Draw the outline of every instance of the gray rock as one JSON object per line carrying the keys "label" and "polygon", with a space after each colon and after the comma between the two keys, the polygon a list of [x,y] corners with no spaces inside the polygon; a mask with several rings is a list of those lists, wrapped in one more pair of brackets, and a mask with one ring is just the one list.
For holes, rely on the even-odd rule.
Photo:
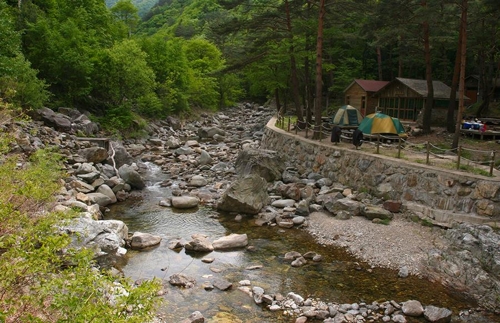
{"label": "gray rock", "polygon": [[422,315],[424,311],[424,309],[422,305],[419,301],[415,300],[411,300],[404,302],[402,306],[402,310],[405,315],[417,317]]}
{"label": "gray rock", "polygon": [[235,168],[238,175],[243,176],[252,174],[256,174],[263,178],[268,182],[272,182],[276,180],[280,180],[284,165],[282,158],[275,151],[251,149],[241,150],[235,162]]}
{"label": "gray rock", "polygon": [[191,241],[187,242],[184,246],[185,249],[190,251],[201,252],[210,252],[214,250],[214,248],[212,244],[206,235],[198,234],[194,234]]}
{"label": "gray rock", "polygon": [[195,175],[190,178],[189,183],[190,186],[198,187],[202,187],[207,185],[208,183],[208,181],[204,176],[200,175]]}
{"label": "gray rock", "polygon": [[134,167],[127,165],[123,165],[118,169],[120,177],[128,184],[132,187],[140,190],[144,188],[146,186],[144,181],[140,174],[134,169]]}
{"label": "gray rock", "polygon": [[188,276],[182,273],[178,273],[171,275],[169,278],[169,283],[174,286],[180,286],[186,288],[191,288],[195,286],[196,280],[195,278]]}
{"label": "gray rock", "polygon": [[84,148],[77,153],[88,162],[91,163],[95,163],[95,164],[103,162],[109,157],[106,149],[101,147],[92,147],[88,148]]}
{"label": "gray rock", "polygon": [[193,208],[197,207],[199,203],[199,199],[197,197],[189,196],[173,196],[171,200],[172,206],[176,208],[182,209],[186,209]]}
{"label": "gray rock", "polygon": [[205,321],[205,319],[203,315],[199,311],[195,311],[187,318],[179,322],[180,323],[204,323]]}
{"label": "gray rock", "polygon": [[248,245],[248,238],[246,234],[230,234],[230,235],[220,238],[216,240],[212,243],[214,250],[220,250],[227,249],[244,247]]}
{"label": "gray rock", "polygon": [[108,196],[104,194],[100,193],[88,193],[87,195],[89,199],[92,203],[95,203],[102,207],[104,207],[108,205],[113,203],[112,199]]}
{"label": "gray rock", "polygon": [[257,175],[250,175],[239,179],[235,182],[226,190],[217,203],[217,209],[223,211],[236,212],[250,214],[258,214],[261,209],[267,204],[269,199],[266,188],[268,183],[261,177]]}
{"label": "gray rock", "polygon": [[157,245],[162,241],[161,237],[157,236],[147,233],[138,232],[134,232],[134,233],[130,239],[130,245],[132,249],[142,249]]}
{"label": "gray rock", "polygon": [[216,279],[213,281],[213,285],[218,289],[224,291],[228,290],[232,287],[232,283],[229,282],[229,281],[222,279]]}
{"label": "gray rock", "polygon": [[393,218],[393,214],[389,211],[383,208],[384,207],[374,206],[365,206],[362,210],[361,212],[363,216],[370,220],[377,218],[384,220],[385,219],[391,219]]}
{"label": "gray rock", "polygon": [[115,194],[111,188],[108,185],[104,184],[102,185],[100,185],[97,190],[97,193],[101,193],[101,194],[105,195],[110,198],[111,202],[112,203],[116,203],[117,201],[116,195]]}
{"label": "gray rock", "polygon": [[209,153],[202,149],[200,155],[197,160],[199,166],[200,165],[208,165],[213,163],[213,159],[210,155]]}
{"label": "gray rock", "polygon": [[434,306],[426,306],[424,312],[424,316],[429,322],[438,323],[446,323],[451,322],[452,313],[449,309],[436,307]]}

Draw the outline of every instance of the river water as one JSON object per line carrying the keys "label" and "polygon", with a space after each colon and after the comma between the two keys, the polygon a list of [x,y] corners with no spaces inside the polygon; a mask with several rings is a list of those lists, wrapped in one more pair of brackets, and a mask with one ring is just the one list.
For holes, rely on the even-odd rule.
{"label": "river water", "polygon": [[[208,208],[199,208],[187,211],[158,206],[160,200],[171,196],[170,189],[158,186],[164,177],[159,168],[151,166],[150,173],[145,177],[149,186],[144,189],[140,200],[131,199],[114,205],[106,215],[106,219],[117,219],[126,222],[130,232],[139,231],[158,235],[163,238],[160,246],[144,251],[129,251],[127,263],[122,268],[125,275],[135,280],[157,277],[163,280],[166,289],[165,302],[160,311],[166,322],[178,322],[195,311],[200,311],[209,323],[222,322],[266,323],[295,322],[295,318],[285,316],[280,312],[272,312],[263,306],[255,304],[252,298],[237,288],[240,280],[250,280],[253,286],[260,286],[269,294],[294,292],[304,297],[312,297],[338,303],[354,303],[393,300],[401,302],[413,299],[419,300],[423,305],[432,305],[451,309],[456,317],[460,310],[476,307],[474,303],[438,284],[414,277],[399,279],[395,271],[370,267],[350,256],[342,250],[318,245],[308,233],[300,229],[284,229],[273,226],[255,226],[252,217],[244,217],[242,221],[235,221],[234,216],[225,215]],[[187,254],[184,250],[170,250],[167,246],[169,241],[175,239],[191,240],[191,234],[203,233],[213,240],[232,233],[248,234],[250,248],[219,252]],[[287,251],[297,251],[303,254],[309,250],[324,256],[320,263],[311,263],[296,269],[282,259]],[[197,280],[195,287],[190,289],[182,289],[169,285],[168,280],[170,275],[181,272]],[[227,291],[214,290],[206,291],[202,286],[205,281],[211,281],[222,278],[232,283],[233,287]],[[493,318],[481,317],[467,322],[499,322]],[[212,263],[201,262],[203,257],[215,258]],[[465,322],[455,317],[454,322]],[[408,322],[424,322],[422,319]]]}

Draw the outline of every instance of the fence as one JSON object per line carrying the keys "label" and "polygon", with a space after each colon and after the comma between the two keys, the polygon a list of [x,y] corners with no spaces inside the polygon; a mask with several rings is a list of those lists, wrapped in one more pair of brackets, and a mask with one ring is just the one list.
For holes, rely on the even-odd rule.
{"label": "fence", "polygon": [[[500,160],[496,160],[498,156],[495,150],[487,151],[467,148],[462,146],[452,149],[441,148],[429,142],[422,144],[414,144],[398,136],[389,136],[378,134],[365,136],[364,143],[368,143],[375,146],[375,154],[382,154],[386,155],[388,151],[397,150],[395,158],[403,158],[409,161],[451,169],[455,169],[491,177],[495,176],[496,165],[500,164]],[[276,126],[287,131],[315,140],[321,141],[330,137],[332,128],[331,125],[324,122],[319,127],[315,125],[304,122],[299,125],[293,122],[291,117],[278,116]],[[347,140],[352,142],[352,131],[343,131],[340,137],[343,140]]]}

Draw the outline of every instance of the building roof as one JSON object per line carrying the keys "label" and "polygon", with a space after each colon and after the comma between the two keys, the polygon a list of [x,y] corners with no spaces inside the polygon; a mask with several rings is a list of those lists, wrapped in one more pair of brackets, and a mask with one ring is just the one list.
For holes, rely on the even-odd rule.
{"label": "building roof", "polygon": [[390,82],[386,81],[368,80],[356,79],[343,91],[345,92],[355,83],[356,83],[366,92],[376,92],[378,91]]}
{"label": "building roof", "polygon": [[[423,97],[426,97],[428,92],[427,89],[427,81],[425,80],[414,79],[400,78],[399,77],[394,80],[397,80],[416,92]],[[442,82],[440,81],[432,81],[434,92],[434,99],[450,99],[451,88]]]}
{"label": "building roof", "polygon": [[368,80],[356,79],[355,82],[361,86],[366,92],[376,92],[378,91],[390,82],[386,81],[370,80]]}

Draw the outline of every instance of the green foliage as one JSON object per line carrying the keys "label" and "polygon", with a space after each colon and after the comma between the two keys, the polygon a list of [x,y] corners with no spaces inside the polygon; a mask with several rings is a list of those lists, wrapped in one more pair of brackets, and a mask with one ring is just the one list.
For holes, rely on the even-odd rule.
{"label": "green foliage", "polygon": [[121,129],[127,128],[133,119],[131,117],[133,110],[140,111],[146,108],[142,104],[149,102],[147,99],[154,95],[155,85],[156,87],[154,71],[148,66],[146,59],[146,55],[135,41],[131,40],[126,40],[118,42],[111,48],[102,52],[99,62],[99,74],[96,82],[102,85],[98,88],[94,89],[93,95],[103,101],[109,103],[110,107],[106,112],[111,124],[115,124]]}
{"label": "green foliage", "polygon": [[153,70],[155,74],[157,86],[156,93],[162,105],[161,109],[156,110],[157,116],[164,116],[172,112],[176,113],[187,109],[188,103],[189,75],[190,72],[187,59],[182,46],[184,41],[181,39],[171,39],[167,40],[156,34],[155,36],[144,38],[140,43],[142,50],[147,53],[146,59],[148,64]]}
{"label": "green foliage", "polygon": [[115,39],[126,36],[126,34],[120,34],[119,23],[115,22],[111,14],[101,1],[93,0],[72,1],[55,0],[48,2],[22,2],[20,13],[20,25],[24,29],[23,40],[23,47],[27,57],[35,69],[39,70],[39,76],[48,83],[51,91],[57,98],[57,104],[66,104],[72,106],[77,103],[86,101],[93,88],[101,86],[93,81],[95,73],[99,72],[95,67],[95,58],[102,49],[111,46]]}
{"label": "green foliage", "polygon": [[0,34],[0,42],[3,46],[0,46],[0,97],[7,101],[26,108],[40,108],[47,101],[49,94],[46,90],[46,86],[45,82],[37,78],[37,71],[32,68],[30,62],[26,60],[21,50],[21,42],[20,33],[14,30],[12,10],[9,9],[4,0],[0,0],[0,30],[3,30]]}
{"label": "green foliage", "polygon": [[128,30],[129,37],[133,31],[138,25],[140,19],[138,14],[138,10],[133,4],[130,0],[120,0],[111,8],[111,12],[121,21],[125,24]]}
{"label": "green foliage", "polygon": [[4,159],[0,164],[0,180],[3,184],[0,198],[0,319],[13,322],[58,322],[62,321],[77,322],[142,322],[150,320],[153,316],[157,299],[155,295],[161,285],[156,281],[150,281],[135,288],[126,279],[118,279],[98,270],[95,266],[92,250],[76,250],[69,246],[70,238],[57,228],[71,215],[47,211],[51,206],[50,202],[60,186],[58,179],[63,176],[59,155],[56,151],[46,150],[38,150],[31,157],[28,163],[21,167],[18,166],[19,156],[14,155]]}
{"label": "green foliage", "polygon": [[214,110],[217,109],[219,101],[219,95],[217,78],[213,76],[213,73],[219,70],[224,66],[224,62],[222,58],[221,53],[216,46],[207,40],[199,38],[190,40],[184,42],[183,47],[190,69],[190,80],[188,93],[190,97],[190,103],[198,107]]}

